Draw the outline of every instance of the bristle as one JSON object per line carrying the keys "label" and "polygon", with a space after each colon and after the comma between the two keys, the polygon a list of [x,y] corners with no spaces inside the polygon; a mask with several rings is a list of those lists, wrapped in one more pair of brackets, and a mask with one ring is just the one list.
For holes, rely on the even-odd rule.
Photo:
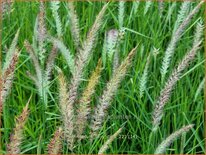
{"label": "bristle", "polygon": [[60,126],[55,132],[53,138],[51,139],[49,144],[48,145],[48,154],[52,155],[56,154],[60,154],[62,149],[62,141],[61,143],[62,139],[62,132],[63,134],[62,129]]}
{"label": "bristle", "polygon": [[161,70],[162,82],[164,81],[165,77],[166,73],[167,74],[169,66],[170,63],[176,47],[177,43],[180,39],[185,29],[188,25],[193,17],[199,10],[204,2],[205,1],[201,1],[190,13],[184,20],[180,25],[172,36],[172,38],[166,50],[164,58],[163,58]]}
{"label": "bristle", "polygon": [[160,144],[159,145],[156,149],[154,154],[164,154],[166,150],[166,148],[170,146],[175,140],[183,134],[187,132],[192,129],[194,125],[188,125],[186,126],[185,126],[173,133],[169,136]]}
{"label": "bristle", "polygon": [[71,29],[72,36],[74,40],[74,43],[77,49],[77,51],[80,45],[80,33],[79,24],[79,20],[75,9],[74,2],[70,1],[72,2],[68,2],[69,14]]}
{"label": "bristle", "polygon": [[32,96],[31,96],[28,102],[24,108],[23,111],[20,116],[18,116],[16,120],[16,124],[12,134],[11,133],[10,142],[7,147],[7,153],[10,154],[20,154],[21,150],[20,151],[20,146],[23,139],[23,129],[25,125],[27,119],[29,115],[28,105],[30,101]]}
{"label": "bristle", "polygon": [[118,131],[117,131],[111,136],[109,138],[102,146],[99,151],[98,154],[102,154],[106,152],[105,151],[109,148],[109,145],[113,142],[116,137],[117,139],[117,136],[121,133],[122,129],[121,127]]}
{"label": "bristle", "polygon": [[102,62],[101,59],[100,59],[96,68],[89,79],[89,82],[82,95],[81,99],[79,101],[79,107],[77,111],[76,129],[77,137],[80,140],[84,129],[86,125],[88,117],[90,113],[91,109],[89,104],[91,100],[91,98],[95,91],[95,87],[99,81],[100,75],[102,69],[101,64],[102,66]]}
{"label": "bristle", "polygon": [[137,46],[136,48],[132,49],[132,50],[127,57],[118,68],[114,74],[113,75],[111,79],[107,84],[102,96],[100,97],[99,102],[99,103],[96,108],[95,107],[93,118],[92,116],[91,130],[90,137],[91,135],[91,140],[97,135],[99,130],[101,127],[106,115],[107,115],[107,110],[110,105],[111,101],[117,90],[121,81],[124,77],[126,74],[127,70],[131,63],[136,51]]}
{"label": "bristle", "polygon": [[164,107],[168,101],[171,95],[172,91],[178,80],[179,80],[183,70],[185,69],[194,58],[200,48],[200,44],[202,43],[201,41],[196,45],[186,54],[182,60],[178,65],[176,69],[174,69],[168,80],[165,85],[161,92],[158,100],[156,104],[155,108],[153,112],[153,131],[156,131],[158,127],[163,116],[163,111]]}

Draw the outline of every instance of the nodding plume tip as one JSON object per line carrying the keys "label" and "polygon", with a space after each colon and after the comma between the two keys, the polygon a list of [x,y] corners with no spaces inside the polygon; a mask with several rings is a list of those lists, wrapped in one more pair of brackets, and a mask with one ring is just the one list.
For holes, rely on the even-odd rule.
{"label": "nodding plume tip", "polygon": [[28,109],[28,107],[32,97],[32,93],[25,107],[25,109]]}

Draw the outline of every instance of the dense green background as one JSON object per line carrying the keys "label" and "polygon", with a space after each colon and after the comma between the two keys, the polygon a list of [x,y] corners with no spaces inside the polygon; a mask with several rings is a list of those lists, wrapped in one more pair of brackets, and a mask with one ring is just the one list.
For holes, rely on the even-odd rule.
{"label": "dense green background", "polygon": [[[134,14],[133,6],[133,2],[126,2],[126,12],[124,22],[124,27],[132,30],[125,32],[125,37],[121,45],[121,59],[125,58],[129,51],[139,43],[139,46],[131,68],[126,77],[123,81],[113,101],[109,110],[109,116],[105,122],[100,134],[92,145],[86,140],[76,147],[75,153],[96,153],[108,137],[116,131],[125,123],[123,131],[120,135],[112,144],[107,153],[151,153],[163,139],[176,130],[187,124],[194,123],[195,125],[194,129],[174,142],[167,153],[204,153],[204,146],[203,135],[204,131],[203,112],[204,104],[203,89],[195,101],[194,98],[198,87],[204,77],[204,64],[203,47],[197,55],[194,62],[191,65],[184,73],[184,75],[175,87],[170,100],[165,109],[165,114],[161,126],[151,144],[148,143],[151,130],[151,114],[155,101],[158,97],[161,89],[160,69],[165,50],[171,37],[173,28],[181,2],[176,2],[177,4],[171,16],[168,16],[169,10],[173,2],[165,2],[165,6],[162,19],[159,15],[158,6],[158,2],[153,2],[147,14],[144,15],[145,2],[141,2],[136,14]],[[38,10],[38,2],[16,2],[13,7],[14,9],[11,14],[3,19],[3,51],[5,46],[9,46],[18,28],[21,28],[19,37],[18,46],[22,51],[16,72],[13,86],[10,94],[4,106],[1,131],[2,135],[3,151],[4,152],[14,125],[14,119],[22,110],[28,100],[30,95],[33,94],[29,107],[31,112],[27,123],[25,127],[25,139],[22,144],[22,153],[44,153],[47,147],[48,142],[56,128],[61,124],[58,106],[58,90],[56,77],[57,73],[54,71],[48,106],[46,110],[37,93],[35,86],[26,74],[26,70],[34,73],[34,69],[28,55],[24,50],[23,43],[26,38],[32,43],[33,30]],[[111,2],[106,12],[104,23],[101,28],[96,48],[90,62],[85,70],[85,80],[89,76],[91,72],[95,67],[102,51],[102,46],[104,38],[104,33],[110,29],[118,28],[118,2]],[[82,39],[84,39],[89,29],[93,23],[97,14],[103,5],[101,2],[75,2],[80,21]],[[203,19],[204,6],[201,11],[195,16],[183,36],[176,49],[175,54],[170,65],[170,73],[177,63],[191,47],[196,22],[202,17]],[[139,80],[143,72],[147,57],[153,47],[160,49],[160,53],[156,56],[156,61],[153,56],[149,69],[149,74],[147,87],[147,91],[141,100],[139,96]],[[64,42],[71,51],[75,53],[73,42],[71,36],[69,25],[65,28],[68,18],[66,3],[62,1],[60,15],[65,32],[63,38]],[[95,105],[98,98],[101,94],[106,83],[111,76],[111,64],[108,63],[104,70],[99,84],[92,101],[92,106]],[[53,36],[56,36],[55,27],[55,23],[49,7],[49,2],[46,5],[46,19],[48,32]],[[56,65],[62,68],[67,65],[62,56],[59,54],[56,60]],[[68,79],[72,76],[66,67],[64,72]],[[81,92],[88,82],[83,81],[79,91]],[[129,117],[126,119],[119,119],[116,117]],[[64,153],[66,153],[66,145],[64,145]],[[197,4],[192,2],[193,7]]]}

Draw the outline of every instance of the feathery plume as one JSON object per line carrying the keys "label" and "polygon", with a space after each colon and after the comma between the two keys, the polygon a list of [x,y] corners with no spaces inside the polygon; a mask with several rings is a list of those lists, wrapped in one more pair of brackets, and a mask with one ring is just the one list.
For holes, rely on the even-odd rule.
{"label": "feathery plume", "polygon": [[[37,88],[39,96],[40,96],[43,102],[47,105],[48,99],[48,95],[49,89],[50,79],[52,68],[54,64],[55,58],[57,54],[57,47],[56,43],[52,42],[53,46],[51,52],[50,52],[47,60],[45,60],[46,54],[45,56],[46,51],[45,47],[47,39],[50,41],[51,40],[48,36],[45,21],[45,9],[44,2],[40,2],[39,11],[39,13],[36,19],[34,30],[34,33],[32,45],[26,40],[24,43],[24,45],[31,58],[33,62],[36,74],[34,75],[33,75],[29,72],[27,72],[28,76],[33,80]],[[60,33],[61,25],[60,19],[58,15],[59,4],[59,0],[55,2],[51,2],[50,4],[52,9],[52,13],[54,17],[56,24],[57,32],[59,37],[60,37]]]}
{"label": "feathery plume", "polygon": [[203,32],[203,27],[199,22],[196,27],[196,31],[194,37],[193,46],[191,50],[187,53],[177,67],[173,72],[166,83],[164,88],[161,92],[153,114],[153,131],[155,131],[159,125],[161,119],[163,114],[163,109],[165,105],[169,99],[173,88],[179,79],[181,75],[181,73],[189,64],[194,58],[197,52],[200,48],[201,42],[202,44],[201,37],[201,36]]}
{"label": "feathery plume", "polygon": [[75,137],[73,136],[74,130],[73,131],[74,125],[73,118],[74,114],[73,105],[77,97],[77,90],[81,80],[82,74],[83,69],[88,60],[88,59],[91,54],[92,49],[100,27],[101,25],[103,16],[108,4],[105,4],[102,9],[97,16],[95,21],[87,36],[86,40],[83,43],[82,49],[80,50],[79,54],[76,59],[76,64],[75,71],[72,78],[71,83],[69,86],[69,92],[67,93],[66,110],[67,111],[64,123],[65,129],[64,133],[66,137],[70,150],[74,149],[73,148],[74,139]]}
{"label": "feathery plume", "polygon": [[195,94],[194,101],[196,101],[198,96],[201,92],[204,87],[205,83],[205,77],[199,85],[197,89]]}
{"label": "feathery plume", "polygon": [[118,131],[117,131],[111,136],[109,138],[103,145],[100,149],[98,153],[98,154],[102,154],[106,152],[105,151],[109,148],[109,146],[120,133],[121,133],[122,129],[121,127]]}
{"label": "feathery plume", "polygon": [[119,2],[119,9],[118,18],[119,24],[119,28],[122,29],[124,21],[124,17],[125,5],[125,1],[121,0]]}
{"label": "feathery plume", "polygon": [[73,149],[74,137],[74,124],[73,120],[74,114],[73,104],[69,103],[68,100],[68,95],[66,79],[62,71],[59,68],[59,74],[58,78],[59,82],[59,103],[62,116],[62,118],[64,125],[64,137],[65,137],[67,142],[69,146],[70,151],[71,150]]}
{"label": "feathery plume", "polygon": [[192,128],[193,128],[194,125],[192,124],[193,125],[189,125],[185,126],[173,133],[169,136],[160,144],[159,145],[155,151],[154,155],[155,154],[164,154],[166,150],[166,148],[170,146],[178,137],[187,132]]}
{"label": "feathery plume", "polygon": [[157,55],[161,52],[159,50],[161,49],[158,49],[154,47],[153,46],[152,54],[154,57],[156,61]]}
{"label": "feathery plume", "polygon": [[79,101],[79,107],[77,111],[76,129],[77,137],[80,141],[82,139],[81,137],[87,122],[88,116],[90,113],[91,109],[89,104],[91,100],[91,98],[95,91],[95,88],[99,80],[102,67],[101,68],[102,63],[101,59],[99,59],[98,64],[96,68],[89,79],[89,80],[88,84],[82,95],[81,99]]}
{"label": "feathery plume", "polygon": [[32,46],[36,48],[34,49],[38,49],[37,41],[39,38],[39,30],[38,32],[39,26],[38,28],[39,22],[39,16],[37,15],[35,22],[33,31],[34,35],[32,37],[33,45]]}
{"label": "feathery plume", "polygon": [[92,139],[97,135],[99,130],[101,127],[106,115],[107,110],[110,105],[110,103],[117,90],[120,83],[126,74],[127,70],[130,65],[133,58],[135,54],[137,47],[133,48],[127,57],[117,69],[113,75],[111,79],[107,84],[102,96],[101,96],[99,100],[99,104],[97,106],[94,111],[94,114],[92,118],[91,129],[91,139]]}
{"label": "feathery plume", "polygon": [[89,57],[92,53],[92,48],[96,37],[101,25],[103,16],[108,4],[105,4],[102,9],[97,16],[95,21],[87,36],[86,40],[83,42],[83,46],[78,55],[76,58],[76,62],[75,71],[72,78],[71,82],[69,86],[68,98],[67,105],[73,105],[77,97],[77,93],[78,87],[81,81],[81,78],[83,73],[83,69],[87,62]]}
{"label": "feathery plume", "polygon": [[115,41],[115,44],[113,45],[115,45],[113,49],[114,53],[114,55],[112,67],[114,67],[112,69],[112,71],[113,69],[112,74],[115,73],[115,72],[119,65],[119,59],[120,45],[121,42],[124,37],[125,32],[124,31],[122,28],[121,30],[117,31],[117,37],[113,39],[117,39],[113,41]]}
{"label": "feathery plume", "polygon": [[32,96],[31,96],[28,101],[26,105],[23,110],[23,111],[20,116],[18,116],[16,120],[16,124],[12,134],[10,138],[10,142],[7,147],[7,153],[10,154],[20,154],[20,147],[23,137],[23,129],[25,125],[27,119],[29,115],[29,113],[28,106]]}
{"label": "feathery plume", "polygon": [[148,77],[148,72],[150,61],[150,53],[147,58],[146,64],[144,69],[143,74],[140,80],[140,84],[139,89],[140,98],[142,98],[145,90],[146,90],[147,79]]}
{"label": "feathery plume", "polygon": [[41,64],[44,65],[45,54],[46,50],[44,48],[44,42],[46,38],[46,33],[47,29],[46,31],[45,18],[45,12],[44,3],[42,0],[40,3],[40,11],[38,15],[38,30],[37,34],[38,32],[37,38],[38,36],[39,50],[39,59]]}
{"label": "feathery plume", "polygon": [[194,37],[193,45],[194,47],[197,43],[198,45],[199,40],[201,40],[201,38],[203,35],[204,31],[204,27],[202,19],[197,23],[195,33],[196,35]]}
{"label": "feathery plume", "polygon": [[57,47],[54,45],[53,46],[51,52],[46,63],[46,67],[45,71],[46,79],[47,77],[46,81],[49,81],[50,79],[51,74],[53,66],[54,66],[54,62],[56,57],[58,53]]}
{"label": "feathery plume", "polygon": [[63,119],[65,123],[66,121],[66,113],[67,113],[66,109],[67,105],[66,104],[68,99],[67,98],[67,93],[68,93],[67,89],[67,85],[66,78],[61,70],[59,69],[58,73],[59,72],[58,78],[59,84],[59,103],[62,116],[63,114]]}
{"label": "feathery plume", "polygon": [[116,51],[117,42],[119,41],[119,31],[115,29],[112,29],[108,31],[107,36],[107,45],[106,43],[107,48],[107,52],[109,60],[110,61],[112,61],[113,56]]}
{"label": "feathery plume", "polygon": [[177,20],[176,18],[175,24],[173,30],[173,35],[177,29],[183,21],[185,18],[190,8],[191,2],[189,1],[185,1],[183,2],[182,3],[182,4],[178,13]]}
{"label": "feathery plume", "polygon": [[107,33],[105,32],[103,46],[102,53],[102,57],[103,67],[107,66],[106,65],[107,57]]}
{"label": "feathery plume", "polygon": [[98,32],[102,23],[102,20],[105,12],[108,5],[108,4],[109,3],[105,4],[97,16],[95,21],[91,29],[90,29],[86,39],[83,43],[82,48],[80,51],[80,52],[76,59],[76,66],[78,69],[79,67],[78,72],[82,72],[82,70],[85,65],[85,63],[87,63],[89,57],[92,53],[92,49],[95,43],[96,38],[98,34]]}
{"label": "feathery plume", "polygon": [[166,50],[164,58],[163,58],[161,70],[162,81],[164,81],[165,75],[167,74],[170,62],[175,50],[175,48],[182,35],[182,34],[187,26],[190,22],[193,17],[199,10],[204,2],[205,1],[201,1],[190,13],[184,20],[182,23],[177,29],[174,34],[173,36],[172,34],[172,38]]}
{"label": "feathery plume", "polygon": [[29,53],[34,65],[35,70],[36,74],[36,75],[32,76],[30,72],[27,72],[28,76],[34,81],[38,91],[38,93],[44,103],[47,105],[48,98],[48,94],[46,93],[48,93],[49,85],[48,86],[49,82],[49,81],[46,80],[50,78],[45,76],[44,71],[42,66],[41,68],[36,52],[34,50],[34,49],[31,45],[27,40],[24,41],[24,45],[25,47],[27,52]]}
{"label": "feathery plume", "polygon": [[28,70],[26,73],[29,78],[35,82],[36,86],[40,85],[39,84],[39,83],[36,77],[32,75]]}
{"label": "feathery plume", "polygon": [[51,41],[54,45],[55,46],[58,48],[65,59],[67,63],[67,64],[69,67],[72,74],[74,74],[75,70],[75,65],[73,56],[70,51],[64,44],[62,41],[53,37],[49,37],[49,41]]}
{"label": "feathery plume", "polygon": [[10,14],[10,13],[12,10],[13,0],[7,0],[5,1],[1,1],[0,3],[1,3],[0,7],[1,5],[1,12],[3,16],[1,17],[4,17],[5,13]]}
{"label": "feathery plume", "polygon": [[13,55],[15,51],[18,40],[20,29],[18,29],[16,34],[15,35],[14,39],[13,40],[7,53],[6,56],[2,71],[4,72],[8,67],[11,61]]}
{"label": "feathery plume", "polygon": [[[1,70],[0,81],[0,114],[1,114],[3,106],[3,104],[5,100],[7,95],[8,95],[9,91],[11,88],[14,75],[15,68],[18,60],[19,54],[19,52],[17,48],[16,47],[20,30],[21,29],[18,29],[12,42],[10,46],[6,55],[5,61],[3,65],[3,69]],[[0,67],[2,67],[1,65]]]}
{"label": "feathery plume", "polygon": [[168,11],[166,18],[166,22],[164,23],[169,23],[167,22],[171,21],[171,17],[173,16],[173,12],[176,7],[177,3],[175,0],[169,8]]}
{"label": "feathery plume", "polygon": [[159,125],[163,115],[163,111],[164,107],[168,101],[171,95],[173,89],[175,85],[180,78],[182,72],[189,64],[194,58],[197,52],[200,48],[200,44],[203,42],[201,41],[191,49],[184,57],[177,67],[170,76],[161,92],[158,100],[153,113],[153,131],[156,131]]}
{"label": "feathery plume", "polygon": [[164,8],[164,1],[163,0],[159,0],[158,5],[158,6],[160,17],[162,17],[162,15]]}
{"label": "feathery plume", "polygon": [[119,65],[119,51],[117,48],[115,52],[114,53],[113,65],[112,63],[113,67],[113,68],[112,71],[113,69],[112,73],[116,73],[115,72]]}
{"label": "feathery plume", "polygon": [[62,144],[61,139],[62,141],[61,137],[62,139],[62,129],[60,126],[55,132],[53,137],[50,141],[49,145],[48,146],[48,154],[52,155],[56,154],[60,154],[60,152],[62,149]]}
{"label": "feathery plume", "polygon": [[62,36],[62,25],[59,15],[58,11],[60,6],[60,1],[52,1],[50,2],[51,6],[52,14],[55,20],[56,25],[56,29],[58,38],[61,38]]}
{"label": "feathery plume", "polygon": [[37,81],[34,81],[39,83],[36,83],[38,88],[39,95],[42,97],[43,95],[43,88],[42,83],[43,85],[43,81],[42,77],[43,79],[42,71],[39,61],[36,54],[33,49],[30,43],[26,40],[24,41],[24,45],[25,47],[27,52],[29,53],[32,60],[33,61],[36,73],[36,77]]}
{"label": "feathery plume", "polygon": [[3,104],[5,100],[7,95],[8,95],[9,91],[11,88],[14,76],[15,69],[18,61],[19,55],[20,54],[17,48],[15,51],[15,52],[12,57],[9,65],[5,71],[4,73],[3,71],[2,82],[2,87],[0,91],[1,91],[1,98],[3,103],[1,104]]}
{"label": "feathery plume", "polygon": [[139,6],[140,2],[139,0],[135,0],[134,2],[133,0],[133,6],[134,14],[136,14]]}
{"label": "feathery plume", "polygon": [[[102,55],[103,65],[104,67],[106,64],[107,55],[109,60],[111,62],[112,62],[112,58],[113,60],[113,69],[115,69],[115,68],[118,63],[118,53],[117,49],[119,45],[118,43],[119,43],[122,38],[121,38],[123,34],[119,32],[119,31],[115,29],[113,29],[109,30],[109,31],[105,33],[105,37],[104,39]],[[113,55],[114,55],[114,59],[113,59]]]}
{"label": "feathery plume", "polygon": [[38,38],[39,42],[43,42],[46,38],[46,32],[45,17],[45,11],[44,2],[41,1],[40,4],[40,8],[39,6],[40,10],[40,11],[38,15]]}
{"label": "feathery plume", "polygon": [[79,48],[80,44],[80,33],[79,24],[79,20],[75,9],[74,2],[70,1],[72,2],[68,2],[69,13],[69,17],[70,21],[71,29],[72,36],[74,40],[74,43],[77,49]]}
{"label": "feathery plume", "polygon": [[146,3],[144,11],[144,15],[146,15],[148,11],[151,6],[152,2],[153,1],[150,0],[146,1]]}
{"label": "feathery plume", "polygon": [[37,76],[38,80],[42,79],[42,73],[39,61],[38,62],[38,58],[30,43],[26,40],[24,41],[24,45],[25,47],[27,52],[29,53],[32,60],[34,64],[35,69]]}

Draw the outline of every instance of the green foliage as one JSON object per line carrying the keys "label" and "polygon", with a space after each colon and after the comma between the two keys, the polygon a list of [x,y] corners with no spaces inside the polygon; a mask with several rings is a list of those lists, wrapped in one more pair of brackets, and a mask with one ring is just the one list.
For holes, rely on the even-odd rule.
{"label": "green foliage", "polygon": [[[182,2],[165,2],[163,12],[161,17],[159,16],[158,3],[153,2],[148,6],[150,2],[124,2],[124,13],[120,19],[118,10],[119,6],[118,2],[110,2],[104,16],[104,21],[101,23],[98,38],[95,38],[87,53],[88,63],[84,67],[82,71],[81,83],[77,91],[79,96],[86,86],[88,77],[95,67],[98,60],[102,55],[104,39],[104,34],[111,29],[119,29],[120,25],[125,31],[125,35],[119,47],[119,61],[122,62],[129,52],[136,44],[140,44],[133,60],[131,69],[127,72],[127,76],[122,82],[108,110],[108,114],[99,133],[94,139],[92,144],[89,140],[81,140],[75,147],[75,153],[97,153],[103,144],[121,127],[122,131],[110,145],[106,153],[139,154],[150,153],[154,153],[158,145],[170,135],[185,125],[190,124],[194,124],[194,128],[187,134],[182,135],[179,139],[174,141],[166,153],[205,154],[204,143],[204,120],[203,111],[204,103],[203,92],[204,64],[203,47],[200,51],[191,65],[181,76],[174,89],[168,104],[164,109],[164,116],[160,125],[155,134],[151,134],[152,130],[152,114],[156,100],[164,84],[161,80],[161,71],[162,61],[165,55],[165,51],[172,37],[178,17],[182,21],[185,17],[178,15],[185,14],[179,11],[182,5]],[[26,72],[28,71],[35,74],[35,68],[27,53],[23,45],[25,39],[32,43],[32,47],[37,49],[38,47],[35,41],[38,37],[37,31],[32,31],[38,29],[37,23],[35,27],[39,7],[39,3],[35,2],[15,2],[13,6],[13,11],[3,19],[2,42],[3,51],[8,51],[6,47],[13,47],[17,44],[14,38],[17,31],[20,28],[18,40],[18,47],[22,50],[16,70],[13,87],[3,107],[2,124],[1,130],[2,134],[1,141],[2,149],[0,153],[6,153],[6,146],[9,142],[9,136],[14,126],[14,117],[22,110],[30,95],[33,94],[29,105],[30,113],[29,118],[24,128],[24,139],[21,146],[21,153],[30,154],[41,154],[46,153],[47,147],[53,134],[62,123],[60,110],[58,104],[59,99],[56,66],[52,65],[52,72],[48,83],[43,83],[42,86],[50,86],[47,90],[47,107],[45,107],[41,98],[38,94],[38,89]],[[68,11],[67,2],[56,2],[48,2],[45,6],[47,31],[50,36],[57,37],[50,40],[44,47],[48,53],[51,51],[50,43],[55,42],[61,54],[56,57],[55,64],[62,69],[68,80],[67,83],[70,84],[74,72],[75,60],[72,55],[78,55],[81,48],[77,50],[72,39],[74,37],[69,27],[64,27],[68,21]],[[175,53],[170,60],[165,79],[171,74],[178,61],[182,59],[192,45],[195,26],[203,15],[204,10],[202,8],[192,19],[189,25],[182,34],[176,49]],[[103,2],[74,2],[76,12],[79,16],[79,26],[81,33],[81,40],[85,40],[88,32],[95,20],[96,16],[103,6]],[[94,95],[91,99],[91,110],[99,103],[98,99],[106,85],[106,81],[112,78],[113,73],[112,62],[108,60],[105,52],[103,58],[104,67],[101,78]],[[62,148],[63,153],[71,153],[68,148],[66,141],[63,141]],[[42,68],[43,78],[46,70],[45,66],[41,66]],[[155,53],[149,49],[154,47],[159,51]],[[150,56],[149,68],[146,62],[149,54]],[[3,60],[9,59],[3,52]],[[198,3],[192,2],[193,9]],[[84,132],[89,135],[89,130]],[[37,55],[38,50],[33,52]],[[84,47],[89,44],[84,43]],[[89,54],[92,50],[94,54]],[[145,91],[140,95],[140,91]],[[145,12],[146,6],[149,7]]]}

